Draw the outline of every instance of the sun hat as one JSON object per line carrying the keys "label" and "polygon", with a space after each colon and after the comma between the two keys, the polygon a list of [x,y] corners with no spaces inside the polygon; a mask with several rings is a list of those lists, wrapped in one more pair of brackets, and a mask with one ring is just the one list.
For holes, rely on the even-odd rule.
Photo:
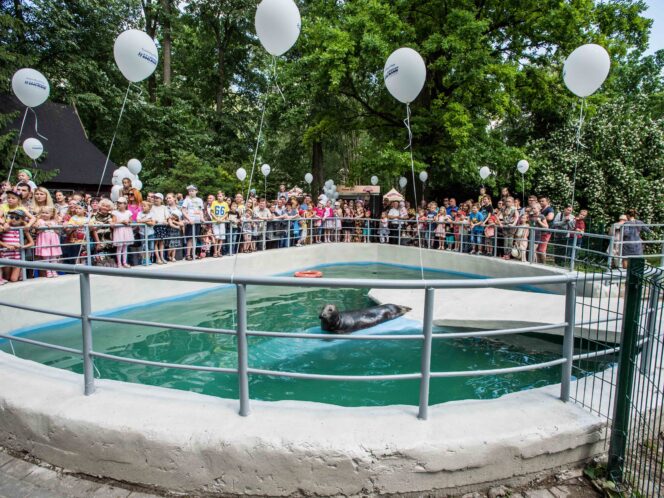
{"label": "sun hat", "polygon": [[186,190],[189,191],[193,190],[198,191],[198,189],[195,185],[191,184],[192,185],[187,186]]}
{"label": "sun hat", "polygon": [[22,219],[24,219],[26,216],[26,212],[22,209],[16,209],[8,211],[8,215],[12,214],[18,216]]}
{"label": "sun hat", "polygon": [[154,197],[157,197],[161,199],[162,201],[164,198],[164,197],[162,193],[156,193],[155,192]]}
{"label": "sun hat", "polygon": [[19,199],[21,198],[21,194],[18,191],[14,190],[8,190],[6,193],[6,195],[12,195],[18,197]]}
{"label": "sun hat", "polygon": [[29,170],[25,169],[21,169],[17,172],[20,173],[25,173],[28,177],[31,181],[33,177],[33,176],[31,172]]}
{"label": "sun hat", "polygon": [[116,203],[127,203],[127,198],[123,196],[122,196],[117,199]]}

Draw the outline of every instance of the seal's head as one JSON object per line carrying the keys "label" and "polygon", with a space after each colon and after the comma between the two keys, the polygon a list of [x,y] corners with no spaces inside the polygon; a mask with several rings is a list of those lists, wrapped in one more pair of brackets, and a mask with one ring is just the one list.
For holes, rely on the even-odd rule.
{"label": "seal's head", "polygon": [[338,326],[340,319],[340,315],[338,310],[336,306],[332,304],[328,304],[324,306],[319,315],[321,322],[321,329],[328,331],[335,330]]}

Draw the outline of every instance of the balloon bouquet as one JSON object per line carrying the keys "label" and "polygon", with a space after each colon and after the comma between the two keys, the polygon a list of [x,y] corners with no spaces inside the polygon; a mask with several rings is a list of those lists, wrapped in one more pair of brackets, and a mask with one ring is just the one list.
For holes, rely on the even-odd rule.
{"label": "balloon bouquet", "polygon": [[[7,180],[10,181],[24,126],[28,111],[29,110],[35,114],[35,131],[37,135],[41,136],[37,130],[37,117],[34,108],[39,106],[48,99],[50,92],[50,86],[48,81],[43,74],[36,70],[29,68],[24,68],[15,72],[12,78],[12,88],[14,93],[21,103],[26,107],[20,128],[15,151],[11,162]],[[35,138],[28,138],[23,143],[23,151],[34,161],[40,157],[44,150],[41,142]]]}
{"label": "balloon bouquet", "polygon": [[130,179],[132,187],[141,190],[143,186],[142,181],[140,181],[138,175],[142,169],[142,163],[137,159],[131,159],[127,162],[127,166],[123,166],[117,169],[113,172],[112,179],[111,200],[115,202],[121,196],[122,190],[122,181],[126,178]]}
{"label": "balloon bouquet", "polygon": [[[114,144],[121,120],[132,84],[140,82],[152,75],[158,65],[158,51],[154,42],[147,33],[134,29],[129,29],[120,34],[116,39],[114,45],[114,55],[115,61],[121,73],[129,81],[106,159],[101,176],[97,194],[100,190]],[[140,161],[134,159],[133,167],[139,169],[136,173],[132,173],[129,168],[129,162],[126,171],[119,168],[116,172],[120,170],[125,174],[136,175],[141,168]],[[140,190],[142,183],[137,177],[132,179],[132,185]]]}

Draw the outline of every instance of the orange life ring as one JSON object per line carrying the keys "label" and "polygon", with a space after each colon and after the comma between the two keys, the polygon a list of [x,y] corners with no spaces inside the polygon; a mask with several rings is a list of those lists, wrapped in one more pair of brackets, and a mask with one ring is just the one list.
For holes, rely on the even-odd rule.
{"label": "orange life ring", "polygon": [[294,273],[295,278],[296,277],[303,278],[320,278],[323,276],[322,272],[313,270],[308,270],[306,271],[299,271]]}

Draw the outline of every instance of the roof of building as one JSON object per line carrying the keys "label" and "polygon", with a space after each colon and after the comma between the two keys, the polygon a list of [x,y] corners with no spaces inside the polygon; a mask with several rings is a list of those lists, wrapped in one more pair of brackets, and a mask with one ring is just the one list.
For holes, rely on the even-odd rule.
{"label": "roof of building", "polygon": [[[44,147],[44,155],[42,160],[38,161],[38,169],[47,171],[58,169],[59,173],[47,182],[51,184],[66,185],[98,185],[104,166],[106,155],[88,140],[84,128],[74,107],[48,101],[34,109],[34,113],[28,110],[20,140],[22,144],[26,138],[33,137],[39,139]],[[18,115],[3,131],[5,133],[11,129],[19,131],[26,107],[12,95],[0,95],[0,114],[20,111]],[[102,185],[111,185],[112,173],[116,166],[109,160]],[[20,149],[15,166],[23,167],[29,164],[30,160]],[[40,138],[38,133],[48,139]]]}

